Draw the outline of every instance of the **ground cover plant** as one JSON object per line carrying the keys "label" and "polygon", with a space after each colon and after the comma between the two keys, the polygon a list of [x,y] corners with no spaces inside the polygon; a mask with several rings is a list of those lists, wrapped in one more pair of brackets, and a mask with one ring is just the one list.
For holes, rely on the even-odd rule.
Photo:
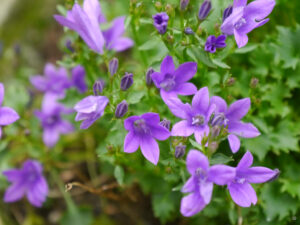
{"label": "ground cover plant", "polygon": [[299,59],[299,3],[282,0],[203,0],[176,0],[154,1],[123,0],[43,1],[38,3],[28,0],[23,3],[16,2],[2,3],[9,13],[0,22],[1,33],[0,58],[1,77],[0,84],[0,171],[0,183],[1,197],[0,224],[60,224],[64,225],[121,224],[260,224],[298,224],[300,207],[299,144],[300,123],[298,105],[300,76]]}

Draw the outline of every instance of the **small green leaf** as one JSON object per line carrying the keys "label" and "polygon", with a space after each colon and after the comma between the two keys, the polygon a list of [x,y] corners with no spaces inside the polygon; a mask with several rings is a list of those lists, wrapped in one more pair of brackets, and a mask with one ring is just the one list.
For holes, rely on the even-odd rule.
{"label": "small green leaf", "polygon": [[128,96],[127,101],[130,104],[134,104],[139,103],[145,94],[145,91],[136,91],[134,92],[130,92]]}
{"label": "small green leaf", "polygon": [[156,38],[152,38],[150,39],[146,42],[140,46],[139,45],[138,50],[143,51],[149,50],[154,48],[159,44],[160,40]]}
{"label": "small green leaf", "polygon": [[213,59],[212,62],[216,65],[224,69],[230,69],[231,67],[225,63],[220,61],[221,60],[215,59]]}
{"label": "small green leaf", "polygon": [[116,166],[114,171],[114,175],[117,181],[120,185],[123,185],[124,181],[124,174],[125,176],[124,171],[124,170],[121,166],[117,165],[119,166]]}
{"label": "small green leaf", "polygon": [[232,157],[229,157],[221,153],[217,153],[215,154],[214,154],[210,160],[210,162],[212,165],[219,164],[225,164],[234,160],[233,159]]}
{"label": "small green leaf", "polygon": [[259,46],[255,44],[252,45],[248,45],[245,47],[239,48],[235,50],[235,53],[240,54],[242,54],[250,52],[254,50]]}
{"label": "small green leaf", "polygon": [[203,148],[200,144],[195,141],[191,139],[189,139],[189,140],[193,147],[194,147],[202,151],[203,149]]}

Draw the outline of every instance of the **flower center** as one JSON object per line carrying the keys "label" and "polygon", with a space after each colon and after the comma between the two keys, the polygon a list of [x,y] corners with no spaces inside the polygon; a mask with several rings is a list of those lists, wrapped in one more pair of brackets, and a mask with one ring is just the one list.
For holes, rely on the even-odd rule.
{"label": "flower center", "polygon": [[175,79],[174,75],[170,74],[166,74],[164,80],[160,83],[160,87],[164,90],[168,92],[169,91],[170,91],[174,88],[175,84]]}
{"label": "flower center", "polygon": [[245,183],[246,179],[244,178],[235,178],[235,183],[241,184]]}
{"label": "flower center", "polygon": [[134,121],[134,127],[137,132],[142,133],[147,133],[149,132],[149,128],[147,126],[145,122],[145,120],[141,119],[139,120]]}
{"label": "flower center", "polygon": [[192,125],[200,126],[204,124],[205,119],[204,116],[200,115],[195,115],[197,116],[192,117]]}
{"label": "flower center", "polygon": [[199,183],[200,182],[204,180],[206,180],[207,176],[207,175],[206,171],[201,168],[197,168],[195,172],[196,177],[199,179]]}
{"label": "flower center", "polygon": [[211,123],[212,126],[222,126],[222,125],[226,126],[228,122],[228,119],[225,117],[224,113],[217,113],[212,120]]}
{"label": "flower center", "polygon": [[241,28],[245,23],[246,25],[246,19],[243,17],[237,21],[234,26],[236,28],[234,29],[238,29]]}
{"label": "flower center", "polygon": [[159,15],[155,17],[155,21],[157,24],[161,24],[163,21],[162,16]]}
{"label": "flower center", "polygon": [[59,121],[60,119],[61,118],[57,115],[51,115],[53,116],[49,116],[46,120],[45,123],[49,126],[53,125]]}

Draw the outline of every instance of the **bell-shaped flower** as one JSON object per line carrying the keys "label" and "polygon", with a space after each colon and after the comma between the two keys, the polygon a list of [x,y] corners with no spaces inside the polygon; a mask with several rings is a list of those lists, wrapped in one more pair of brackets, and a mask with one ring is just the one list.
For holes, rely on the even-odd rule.
{"label": "bell-shaped flower", "polygon": [[188,172],[191,176],[187,181],[183,187],[181,191],[184,193],[189,193],[188,195],[182,198],[180,210],[183,216],[189,217],[194,215],[202,210],[211,200],[213,189],[213,184],[222,185],[227,185],[235,176],[235,168],[229,166],[223,165],[219,165],[209,166],[209,162],[207,158],[204,154],[197,150],[190,150],[187,156],[186,163]]}
{"label": "bell-shaped flower", "polygon": [[172,129],[171,134],[173,136],[182,136],[186,137],[190,136],[194,133],[195,138],[198,143],[201,143],[202,138],[209,135],[210,128],[208,123],[212,114],[215,109],[214,105],[210,105],[209,98],[209,92],[207,86],[199,90],[194,96],[192,100],[192,105],[182,103],[178,98],[170,98],[167,102],[168,107],[173,114],[183,120],[175,124]]}
{"label": "bell-shaped flower", "polygon": [[256,127],[251,123],[245,123],[240,120],[246,115],[250,108],[251,103],[249,98],[246,98],[238,100],[233,103],[228,107],[225,101],[221,97],[217,96],[213,96],[210,101],[210,104],[216,107],[214,111],[215,115],[212,121],[212,125],[215,126],[215,125],[227,127],[229,133],[228,138],[229,144],[231,149],[234,154],[239,150],[240,146],[240,141],[238,136],[245,138],[252,138],[256,137],[260,135],[260,133]]}
{"label": "bell-shaped flower", "polygon": [[250,183],[263,183],[268,181],[277,176],[280,170],[272,170],[268,168],[264,167],[251,167],[253,161],[253,157],[251,153],[247,151],[241,160],[236,168],[236,175],[232,181],[228,185],[229,192],[233,201],[237,204],[242,207],[250,207],[252,203],[254,206],[257,202],[257,198],[256,193]]}
{"label": "bell-shaped flower", "polygon": [[33,160],[27,160],[23,165],[22,169],[12,169],[3,171],[3,175],[7,178],[8,181],[12,183],[10,187],[6,191],[4,195],[4,202],[14,202],[19,200],[26,195],[28,200],[33,206],[37,207],[41,207],[45,200],[48,194],[48,185],[46,180],[42,173],[43,169],[41,164],[37,161]]}
{"label": "bell-shaped flower", "polygon": [[247,5],[247,0],[234,0],[232,12],[224,21],[221,27],[222,33],[229,35],[234,35],[237,44],[239,48],[245,46],[248,42],[248,38],[247,34],[254,29],[263,25],[269,21],[269,18],[265,19],[272,11],[275,5],[275,0],[257,0],[253,1]]}
{"label": "bell-shaped flower", "polygon": [[166,103],[168,98],[175,97],[178,95],[191,95],[196,94],[197,90],[196,86],[192,83],[188,82],[197,72],[197,63],[193,62],[188,62],[181,64],[176,70],[173,60],[171,56],[166,56],[162,62],[160,68],[160,72],[153,72],[151,77],[155,85],[160,91],[161,96]]}
{"label": "bell-shaped flower", "polygon": [[155,140],[165,140],[169,138],[170,134],[169,130],[165,127],[160,124],[160,118],[158,114],[149,112],[144,114],[140,116],[132,116],[128,118],[124,121],[124,126],[128,133],[125,139],[124,144],[124,152],[128,153],[132,153],[136,151],[140,147],[142,153],[147,160],[156,165],[158,162],[160,153],[158,144]]}

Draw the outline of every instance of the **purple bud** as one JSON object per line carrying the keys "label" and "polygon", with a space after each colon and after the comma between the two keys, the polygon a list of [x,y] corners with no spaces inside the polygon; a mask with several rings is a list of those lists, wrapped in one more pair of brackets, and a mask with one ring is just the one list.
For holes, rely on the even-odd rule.
{"label": "purple bud", "polygon": [[220,130],[220,126],[214,126],[212,127],[210,133],[211,131],[211,136],[214,138],[218,136],[219,136],[221,128]]}
{"label": "purple bud", "polygon": [[116,118],[120,118],[124,116],[128,111],[128,102],[127,104],[126,100],[123,100],[122,102],[117,105],[115,112],[115,116]]}
{"label": "purple bud", "polygon": [[184,33],[188,35],[190,35],[194,34],[194,31],[191,29],[193,28],[187,27],[184,29]]}
{"label": "purple bud", "polygon": [[154,72],[153,68],[150,67],[147,71],[146,74],[146,82],[147,86],[151,86],[153,82],[152,79],[152,75]]}
{"label": "purple bud", "polygon": [[180,158],[184,156],[186,147],[186,145],[182,145],[182,143],[181,143],[175,147],[175,156],[176,158]]}
{"label": "purple bud", "polygon": [[259,82],[258,78],[253,77],[251,80],[250,85],[251,88],[256,88]]}
{"label": "purple bud", "polygon": [[122,77],[120,86],[121,90],[125,91],[131,87],[133,83],[133,74],[131,73],[124,73],[126,74]]}
{"label": "purple bud", "polygon": [[116,73],[118,69],[119,63],[118,59],[114,57],[109,63],[109,72],[112,77],[114,74],[116,74]]}
{"label": "purple bud", "polygon": [[235,78],[234,77],[230,77],[230,79],[229,77],[226,83],[227,83],[227,86],[231,86],[235,84]]}
{"label": "purple bud", "polygon": [[231,15],[233,10],[233,6],[231,5],[229,6],[224,10],[223,15],[223,19],[222,17],[224,23],[225,19]]}
{"label": "purple bud", "polygon": [[163,119],[159,124],[164,127],[168,129],[169,131],[170,129],[170,121],[166,119]]}
{"label": "purple bud", "polygon": [[104,87],[104,82],[103,80],[99,80],[95,82],[93,86],[93,91],[95,96],[96,96],[100,95],[103,91]]}
{"label": "purple bud", "polygon": [[65,44],[66,48],[73,53],[75,51],[73,47],[72,48],[72,44],[71,40],[68,39]]}
{"label": "purple bud", "polygon": [[225,125],[226,127],[227,120],[224,114],[225,113],[217,113],[212,120],[211,124],[213,127],[216,126],[220,126]]}
{"label": "purple bud", "polygon": [[180,10],[182,11],[186,10],[187,7],[189,3],[189,0],[180,0]]}
{"label": "purple bud", "polygon": [[158,13],[152,16],[154,23],[154,25],[160,34],[162,34],[166,33],[169,17],[166,12],[160,12],[162,13]]}
{"label": "purple bud", "polygon": [[209,0],[205,0],[200,7],[200,9],[198,15],[198,19],[200,20],[204,20],[208,15],[211,9],[211,1]]}

